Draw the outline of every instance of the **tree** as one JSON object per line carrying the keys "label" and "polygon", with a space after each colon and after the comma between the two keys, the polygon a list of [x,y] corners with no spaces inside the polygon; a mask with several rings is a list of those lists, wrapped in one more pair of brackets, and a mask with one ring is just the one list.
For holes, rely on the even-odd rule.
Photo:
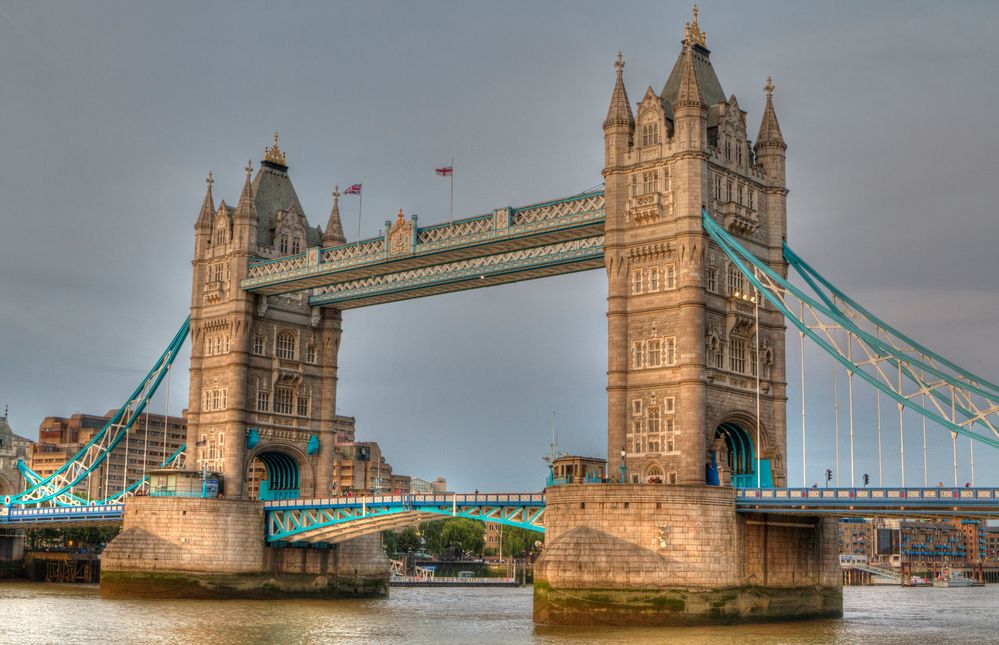
{"label": "tree", "polygon": [[543,533],[517,527],[505,526],[503,529],[503,555],[513,557],[522,557],[529,553],[533,547],[536,541],[543,541],[544,537]]}
{"label": "tree", "polygon": [[485,542],[485,526],[480,522],[465,518],[449,518],[442,521],[426,522],[420,525],[420,531],[428,551],[437,557],[446,550],[451,549],[478,554],[482,552]]}
{"label": "tree", "polygon": [[421,546],[421,539],[419,534],[414,527],[406,527],[397,537],[397,552],[406,553],[418,551]]}

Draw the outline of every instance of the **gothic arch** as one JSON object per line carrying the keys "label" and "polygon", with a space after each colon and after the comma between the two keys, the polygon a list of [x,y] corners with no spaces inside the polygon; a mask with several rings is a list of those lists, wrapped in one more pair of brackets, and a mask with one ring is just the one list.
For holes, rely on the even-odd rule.
{"label": "gothic arch", "polygon": [[663,467],[658,461],[652,460],[645,465],[642,472],[642,483],[650,484],[661,484],[665,483],[665,475]]}
{"label": "gothic arch", "polygon": [[[774,486],[774,476],[771,453],[772,449],[767,428],[760,423],[759,441],[757,446],[756,416],[744,411],[733,411],[724,415],[707,426],[712,430],[708,442],[706,481],[712,484],[730,484],[735,487],[756,487],[758,483],[764,487]],[[757,463],[760,467],[758,473]]]}
{"label": "gothic arch", "polygon": [[272,442],[259,445],[247,455],[245,471],[245,480],[250,481],[252,470],[256,459],[262,463],[267,474],[267,484],[264,490],[268,491],[271,499],[293,498],[303,496],[311,496],[315,487],[315,475],[311,461],[306,454],[294,445],[281,442]]}

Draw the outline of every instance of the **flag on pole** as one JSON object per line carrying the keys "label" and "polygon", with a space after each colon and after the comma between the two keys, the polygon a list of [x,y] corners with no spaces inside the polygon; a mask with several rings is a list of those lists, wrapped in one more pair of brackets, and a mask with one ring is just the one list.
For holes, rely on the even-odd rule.
{"label": "flag on pole", "polygon": [[436,174],[440,176],[452,176],[453,172],[453,166],[444,166],[446,167],[436,168],[435,170]]}
{"label": "flag on pole", "polygon": [[343,194],[348,195],[360,195],[362,191],[362,184],[358,183],[359,184],[354,184],[350,186],[344,190]]}

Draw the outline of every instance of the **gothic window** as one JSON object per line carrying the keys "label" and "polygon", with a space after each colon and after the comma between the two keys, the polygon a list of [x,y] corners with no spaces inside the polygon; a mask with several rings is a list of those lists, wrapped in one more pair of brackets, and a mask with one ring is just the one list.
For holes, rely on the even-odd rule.
{"label": "gothic window", "polygon": [[309,345],[306,349],[306,362],[312,364],[316,364],[316,349],[314,345]]}
{"label": "gothic window", "polygon": [[648,408],[646,429],[647,445],[647,452],[660,452],[661,440],[660,429],[661,431],[661,423],[660,410],[657,408]]}
{"label": "gothic window", "polygon": [[726,139],[725,146],[725,154],[726,160],[731,160],[731,142],[727,140]]}
{"label": "gothic window", "polygon": [[643,187],[643,194],[647,194],[656,192],[658,180],[658,171],[650,171],[642,173]]}
{"label": "gothic window", "polygon": [[678,483],[678,476],[677,472],[670,472],[668,476],[668,483],[674,485]]}
{"label": "gothic window", "polygon": [[717,293],[718,285],[718,270],[714,267],[709,267],[706,276],[706,287],[709,292],[713,293]]}
{"label": "gothic window", "polygon": [[741,206],[743,204],[744,190],[743,185],[739,183],[738,190],[738,202]]}
{"label": "gothic window", "polygon": [[228,353],[229,349],[229,336],[222,334],[220,335],[208,336],[205,340],[205,355],[212,356]]}
{"label": "gothic window", "polygon": [[741,142],[737,142],[737,164],[741,166],[742,164],[742,146]]}
{"label": "gothic window", "polygon": [[675,398],[671,396],[672,397],[665,397],[663,405],[665,412],[672,414],[675,410]]}
{"label": "gothic window", "polygon": [[207,283],[221,282],[223,277],[223,263],[216,263],[208,266],[207,277]]}
{"label": "gothic window", "polygon": [[647,123],[642,126],[642,146],[647,146],[654,145],[659,143],[659,130],[658,123]]}
{"label": "gothic window", "polygon": [[735,372],[741,373],[745,373],[746,348],[745,339],[738,337],[732,337],[730,343],[730,369]]}
{"label": "gothic window", "polygon": [[294,394],[292,388],[286,387],[278,387],[275,394],[274,411],[276,414],[291,415],[293,410],[293,404]]}
{"label": "gothic window", "polygon": [[631,178],[632,179],[631,184],[631,196],[633,197],[638,195],[638,175],[634,174]]}
{"label": "gothic window", "polygon": [[210,388],[203,391],[202,409],[209,412],[225,410],[227,407],[227,388]]}
{"label": "gothic window", "polygon": [[632,415],[641,415],[642,411],[643,404],[641,399],[633,399],[632,402]]}
{"label": "gothic window", "polygon": [[652,267],[649,271],[649,291],[659,291],[659,272],[658,267]]}
{"label": "gothic window", "polygon": [[717,200],[721,201],[721,190],[722,180],[720,174],[715,174],[713,178],[713,197]]}
{"label": "gothic window", "polygon": [[732,201],[733,185],[733,181],[729,179],[726,183],[726,200],[724,201],[730,202]]}
{"label": "gothic window", "polygon": [[665,282],[664,289],[669,290],[676,289],[676,268],[675,264],[667,264],[665,268]]}
{"label": "gothic window", "polygon": [[670,191],[671,187],[670,177],[668,169],[664,173],[663,182],[663,186],[662,191],[666,192]]}
{"label": "gothic window", "polygon": [[304,396],[300,396],[297,400],[297,416],[308,416],[308,407],[309,401],[308,397]]}
{"label": "gothic window", "polygon": [[270,401],[269,392],[261,390],[258,390],[257,395],[256,407],[257,411],[265,412],[268,411]]}
{"label": "gothic window", "polygon": [[222,245],[226,243],[226,231],[223,227],[216,230],[215,239],[215,245]]}
{"label": "gothic window", "polygon": [[749,348],[750,370],[750,376],[756,376],[757,374],[758,364],[757,349],[754,342]]}
{"label": "gothic window", "polygon": [[293,332],[285,330],[279,333],[277,337],[276,346],[276,356],[281,359],[293,360],[295,353],[295,337]]}
{"label": "gothic window", "polygon": [[730,263],[728,267],[728,285],[729,295],[733,295],[737,293],[741,293],[745,292],[744,276],[734,263]]}
{"label": "gothic window", "polygon": [[292,244],[291,253],[294,254],[298,254],[300,251],[300,241],[297,237],[292,240]]}
{"label": "gothic window", "polygon": [[288,253],[289,240],[287,235],[281,235],[279,243],[279,252],[284,255]]}
{"label": "gothic window", "polygon": [[633,350],[632,360],[633,368],[638,369],[643,367],[643,345],[642,341],[633,341]]}
{"label": "gothic window", "polygon": [[723,351],[719,350],[712,355],[713,366],[718,369],[724,369],[724,355]]}
{"label": "gothic window", "polygon": [[754,191],[752,188],[748,189],[748,206],[750,209],[754,209]]}
{"label": "gothic window", "polygon": [[668,366],[672,366],[676,364],[677,358],[676,337],[668,337],[663,340],[663,354],[664,364]]}
{"label": "gothic window", "polygon": [[253,341],[253,353],[256,355],[265,355],[265,345],[263,337],[259,336],[256,336]]}
{"label": "gothic window", "polygon": [[661,363],[661,341],[658,339],[652,339],[648,341],[648,367],[659,367]]}
{"label": "gothic window", "polygon": [[641,294],[643,290],[643,271],[639,269],[633,270],[633,280],[632,293],[637,294]]}
{"label": "gothic window", "polygon": [[665,452],[671,453],[675,451],[675,420],[671,417],[667,417],[664,421]]}

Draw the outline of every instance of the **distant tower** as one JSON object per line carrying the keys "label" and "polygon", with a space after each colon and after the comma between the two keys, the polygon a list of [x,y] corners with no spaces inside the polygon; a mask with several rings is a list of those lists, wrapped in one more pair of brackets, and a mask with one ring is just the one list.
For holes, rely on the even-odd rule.
{"label": "distant tower", "polygon": [[[188,421],[188,467],[223,472],[226,497],[243,499],[248,493],[246,481],[254,458],[264,464],[268,478],[261,494],[277,497],[330,495],[331,489],[338,351],[341,333],[341,315],[335,308],[310,308],[306,293],[271,296],[252,294],[239,289],[251,261],[315,252],[325,241],[342,241],[342,230],[326,231],[310,227],[290,179],[284,151],[279,150],[277,132],[272,147],[268,147],[256,175],[252,177],[252,162],[246,166],[246,179],[235,209],[222,202],[215,208],[211,177],[195,229],[191,315],[192,348]],[[336,198],[330,222],[339,226]]]}
{"label": "distant tower", "polygon": [[[753,290],[702,230],[702,207],[772,267],[786,273],[780,247],[786,236],[785,148],[772,103],[773,86],[768,79],[766,108],[755,150],[747,136],[746,117],[734,95],[726,98],[709,58],[705,35],[699,28],[695,6],[693,23],[687,23],[681,51],[660,94],[648,87],[633,116],[623,78],[624,63],[619,54],[610,107],[604,124],[606,207],[605,263],[608,274],[608,451],[611,475],[619,476],[622,450],[627,480],[640,483],[693,484],[715,479],[723,484],[757,485],[757,449],[761,456],[760,481],[765,485],[785,485],[785,421],[784,322],[779,313],[765,306],[760,307],[759,359]],[[757,420],[756,370],[760,371],[760,414]]]}

